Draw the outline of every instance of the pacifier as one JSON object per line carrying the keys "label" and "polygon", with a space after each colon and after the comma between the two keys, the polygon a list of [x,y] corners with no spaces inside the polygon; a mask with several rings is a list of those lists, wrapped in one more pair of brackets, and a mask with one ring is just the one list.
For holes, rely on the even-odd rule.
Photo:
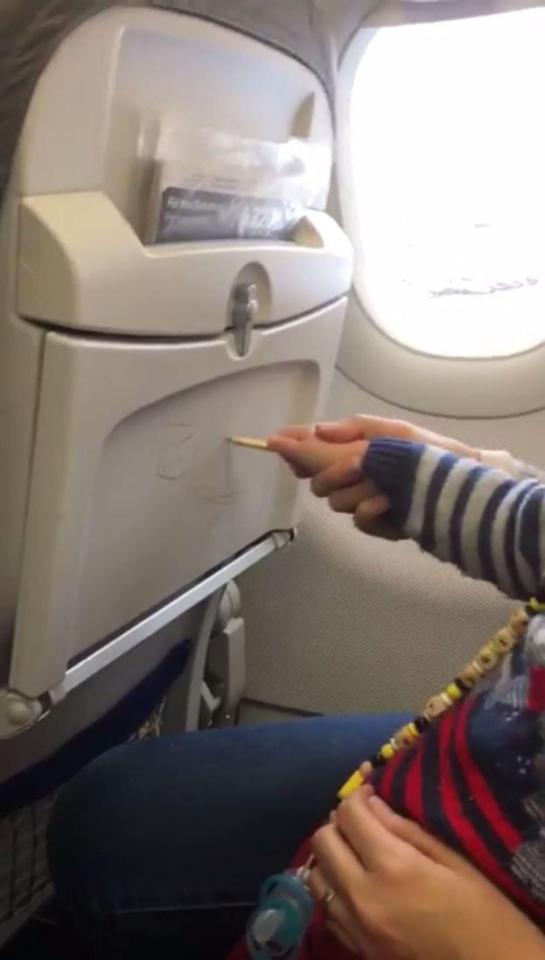
{"label": "pacifier", "polygon": [[294,960],[297,956],[314,913],[315,903],[303,880],[304,868],[269,877],[262,887],[258,906],[249,921],[246,934],[246,944],[253,960]]}

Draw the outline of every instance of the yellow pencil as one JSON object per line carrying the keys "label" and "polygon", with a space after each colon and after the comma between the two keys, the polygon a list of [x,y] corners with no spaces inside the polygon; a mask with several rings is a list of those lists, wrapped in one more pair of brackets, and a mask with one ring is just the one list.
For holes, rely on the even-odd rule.
{"label": "yellow pencil", "polygon": [[232,444],[266,452],[270,452],[268,445],[266,440],[259,438],[235,436],[228,438]]}

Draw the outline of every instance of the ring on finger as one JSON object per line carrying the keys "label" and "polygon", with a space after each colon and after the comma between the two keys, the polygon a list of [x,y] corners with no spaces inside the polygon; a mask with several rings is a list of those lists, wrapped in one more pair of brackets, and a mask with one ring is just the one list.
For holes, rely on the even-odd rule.
{"label": "ring on finger", "polygon": [[330,905],[337,895],[336,891],[330,887],[327,887],[321,899],[321,902],[324,907],[326,907]]}

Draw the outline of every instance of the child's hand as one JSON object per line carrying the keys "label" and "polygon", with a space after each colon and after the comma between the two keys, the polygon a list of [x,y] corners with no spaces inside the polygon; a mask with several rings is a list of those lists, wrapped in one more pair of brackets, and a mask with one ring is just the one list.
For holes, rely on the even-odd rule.
{"label": "child's hand", "polygon": [[384,518],[389,509],[389,501],[363,473],[364,460],[368,445],[367,440],[360,439],[344,442],[330,442],[319,437],[313,429],[305,427],[290,427],[269,438],[268,445],[270,450],[279,454],[288,464],[299,479],[311,479],[311,489],[317,497],[328,498],[329,506],[335,511],[354,515],[354,520],[359,529],[372,535],[395,539],[397,535],[393,528],[385,522]]}
{"label": "child's hand", "polygon": [[332,467],[342,484],[345,473],[349,474],[349,482],[353,483],[362,480],[362,461],[369,443],[359,438],[353,441],[344,443],[332,442],[319,438],[313,428],[295,426],[287,428],[268,438],[268,446],[270,450],[279,454],[291,468],[295,475],[301,479],[315,478]]}
{"label": "child's hand", "polygon": [[428,444],[447,450],[459,456],[480,460],[482,452],[456,439],[440,435],[407,422],[367,416],[356,416],[336,423],[320,424],[314,428],[302,427],[290,427],[269,439],[269,448],[283,457],[297,477],[311,479],[311,488],[316,497],[327,498],[333,511],[353,514],[355,525],[368,534],[389,539],[398,539],[403,535],[389,520],[390,503],[371,481],[364,478],[364,458],[370,441],[379,438],[399,439]]}

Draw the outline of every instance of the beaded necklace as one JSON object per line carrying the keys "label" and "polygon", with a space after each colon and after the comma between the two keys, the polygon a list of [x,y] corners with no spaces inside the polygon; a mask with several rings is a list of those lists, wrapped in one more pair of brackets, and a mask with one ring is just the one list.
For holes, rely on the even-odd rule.
{"label": "beaded necklace", "polygon": [[[473,690],[478,683],[497,666],[502,659],[513,650],[526,633],[530,619],[537,614],[545,612],[545,603],[533,598],[525,606],[514,613],[507,626],[499,630],[443,691],[430,699],[420,714],[394,734],[368,761],[369,773],[388,763],[398,752],[409,749],[429,726]],[[354,773],[339,791],[338,796],[341,801],[365,783],[366,777],[360,769]]]}

